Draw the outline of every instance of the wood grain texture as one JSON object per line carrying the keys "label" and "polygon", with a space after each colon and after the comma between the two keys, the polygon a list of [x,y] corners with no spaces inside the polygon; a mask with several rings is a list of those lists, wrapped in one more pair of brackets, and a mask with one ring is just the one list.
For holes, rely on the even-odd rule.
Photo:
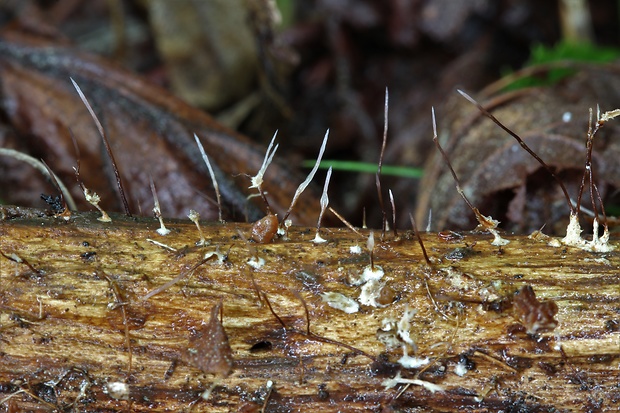
{"label": "wood grain texture", "polygon": [[[618,251],[599,255],[570,248],[556,248],[526,237],[508,237],[511,243],[501,248],[491,246],[489,235],[469,233],[453,244],[430,232],[422,236],[433,263],[426,266],[418,243],[409,233],[396,240],[389,234],[382,243],[375,232],[374,262],[384,270],[385,308],[362,305],[352,314],[330,307],[320,296],[328,292],[340,293],[357,301],[364,287],[353,284],[370,262],[365,240],[347,229],[323,229],[324,244],[313,244],[314,229],[292,227],[288,239],[260,245],[249,241],[250,224],[201,223],[209,245],[197,247],[198,233],[192,222],[173,221],[166,224],[173,233],[163,238],[154,231],[159,225],[154,219],[128,219],[114,214],[112,225],[98,222],[94,213],[75,214],[69,223],[45,216],[44,212],[1,206],[0,211],[0,347],[0,411],[150,411],[225,412],[229,411],[416,412],[430,411],[609,412],[620,410],[620,284]],[[233,371],[226,377],[206,373],[184,360],[196,336],[210,321],[213,307],[222,302],[221,322],[232,350]],[[556,303],[558,327],[552,332],[529,336],[513,311],[510,298],[525,285],[531,286],[538,300]],[[429,364],[415,369],[398,365],[404,341],[395,328],[407,311],[411,315],[409,332],[419,360],[428,357]],[[385,387],[383,382],[398,375],[442,386],[436,393],[421,385]],[[145,295],[184,273],[189,274],[171,287],[145,300]],[[226,260],[204,259],[210,251],[226,254]],[[284,328],[258,293],[265,295]],[[265,260],[260,269],[249,266],[248,262]],[[175,252],[153,243],[148,238],[175,248]],[[303,302],[308,307],[309,335]],[[362,253],[352,253],[353,246],[361,246]],[[29,264],[15,262],[17,256]]]}

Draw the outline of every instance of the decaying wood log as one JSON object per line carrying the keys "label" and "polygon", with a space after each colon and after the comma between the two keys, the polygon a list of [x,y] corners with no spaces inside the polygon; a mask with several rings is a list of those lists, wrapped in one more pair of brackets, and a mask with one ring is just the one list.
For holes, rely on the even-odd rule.
{"label": "decaying wood log", "polygon": [[198,247],[199,234],[193,222],[166,222],[172,234],[160,237],[156,220],[112,215],[113,223],[100,223],[94,213],[74,213],[69,221],[46,216],[44,212],[2,206],[0,216],[0,411],[241,411],[245,412],[322,411],[373,412],[468,411],[585,411],[610,412],[620,410],[620,259],[617,251],[599,255],[569,247],[551,247],[546,240],[514,235],[506,247],[491,246],[489,234],[421,234],[432,263],[427,264],[413,235],[374,234],[373,268],[367,246],[368,230],[361,230],[363,237],[347,229],[321,229],[327,243],[313,244],[315,229],[290,227],[287,240],[281,237],[265,245],[251,241],[249,224],[201,222],[207,243]]}

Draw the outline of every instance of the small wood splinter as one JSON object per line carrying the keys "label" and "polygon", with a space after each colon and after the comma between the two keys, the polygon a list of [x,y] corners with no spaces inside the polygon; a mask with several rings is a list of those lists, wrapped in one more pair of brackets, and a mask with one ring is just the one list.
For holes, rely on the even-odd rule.
{"label": "small wood splinter", "polygon": [[494,239],[491,244],[497,246],[502,246],[507,244],[511,241],[502,238],[497,230],[497,228],[499,221],[495,220],[490,216],[483,216],[477,208],[473,206],[464,193],[460,185],[460,182],[451,164],[447,155],[441,146],[438,140],[436,121],[434,107],[432,109],[433,140],[437,148],[441,154],[452,175],[455,182],[457,191],[461,196],[468,206],[474,213],[479,225],[479,227],[487,231],[493,235]]}

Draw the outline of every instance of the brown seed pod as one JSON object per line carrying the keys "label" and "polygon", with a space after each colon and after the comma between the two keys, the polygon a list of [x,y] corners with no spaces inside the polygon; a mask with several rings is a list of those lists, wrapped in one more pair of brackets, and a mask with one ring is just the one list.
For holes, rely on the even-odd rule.
{"label": "brown seed pod", "polygon": [[251,239],[258,243],[265,244],[271,242],[277,232],[278,226],[278,221],[277,217],[273,214],[269,214],[254,223],[251,230]]}

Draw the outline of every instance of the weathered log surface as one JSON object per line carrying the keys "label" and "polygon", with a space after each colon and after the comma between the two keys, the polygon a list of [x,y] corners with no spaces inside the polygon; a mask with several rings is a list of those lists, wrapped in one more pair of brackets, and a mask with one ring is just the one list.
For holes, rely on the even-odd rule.
{"label": "weathered log surface", "polygon": [[[1,411],[267,411],[377,411],[512,411],[583,411],[610,412],[620,410],[620,284],[618,251],[599,255],[567,247],[555,248],[523,236],[508,237],[510,244],[500,248],[492,246],[488,235],[468,233],[454,244],[430,233],[421,235],[434,263],[426,265],[416,239],[408,233],[397,240],[389,233],[383,243],[375,230],[374,262],[384,270],[383,308],[363,305],[352,315],[331,307],[321,298],[323,293],[338,292],[357,301],[363,287],[351,284],[370,263],[365,239],[347,229],[322,229],[326,244],[313,244],[315,229],[292,227],[288,239],[262,245],[246,241],[251,229],[247,224],[201,223],[209,245],[195,246],[200,236],[192,222],[168,222],[172,233],[164,238],[155,232],[159,224],[151,219],[128,219],[114,215],[112,225],[98,222],[94,213],[74,214],[69,223],[35,212],[0,206],[0,406]],[[231,375],[224,377],[204,372],[195,366],[201,355],[199,333],[208,328],[212,308],[222,301],[222,322],[235,360]],[[555,331],[529,335],[513,310],[511,299],[522,286],[531,286],[540,301],[551,300],[558,306]],[[414,369],[398,365],[407,330],[417,347],[417,361],[429,357],[429,364]],[[385,382],[400,373],[403,378],[423,380],[407,388],[401,384],[386,389]],[[171,287],[145,300],[145,295],[184,273],[189,274]],[[222,264],[215,258],[202,262],[207,253],[216,251],[227,255]],[[265,260],[260,269],[249,266],[251,259]],[[177,249],[172,251],[152,243],[149,238]],[[403,315],[414,309],[408,329]],[[444,389],[432,393],[428,382]],[[307,334],[306,303],[311,334]],[[361,246],[361,253],[351,252],[353,246]],[[263,291],[269,301],[258,298]]]}

